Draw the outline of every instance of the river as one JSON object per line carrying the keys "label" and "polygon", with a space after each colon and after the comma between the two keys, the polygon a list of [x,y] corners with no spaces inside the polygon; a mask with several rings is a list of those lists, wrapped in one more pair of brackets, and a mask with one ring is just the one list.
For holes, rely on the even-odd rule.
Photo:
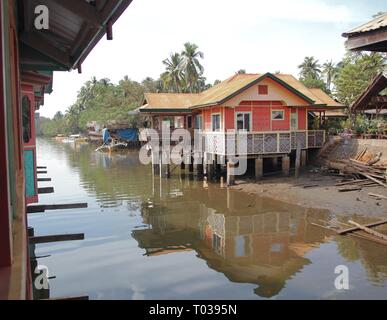
{"label": "river", "polygon": [[[345,299],[387,299],[387,250],[379,245],[351,237],[332,236],[330,232],[310,224],[331,217],[330,211],[300,207],[221,187],[219,183],[205,183],[190,176],[180,174],[180,168],[173,171],[170,179],[152,177],[151,167],[140,164],[137,151],[111,155],[94,152],[95,147],[86,144],[78,145],[46,139],[38,139],[38,165],[47,167],[51,182],[41,182],[38,186],[53,186],[56,193],[40,195],[40,204],[86,202],[89,208],[49,211],[29,215],[29,225],[33,227],[37,235],[85,232],[85,240],[36,245],[35,255],[43,257],[37,261],[49,269],[51,297],[87,295],[92,299]],[[335,282],[337,265],[348,268],[349,289],[336,289]]]}

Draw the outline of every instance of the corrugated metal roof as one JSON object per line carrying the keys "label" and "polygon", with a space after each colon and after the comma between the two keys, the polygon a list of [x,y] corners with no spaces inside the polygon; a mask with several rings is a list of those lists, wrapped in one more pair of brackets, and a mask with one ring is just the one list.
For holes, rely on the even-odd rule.
{"label": "corrugated metal roof", "polygon": [[344,38],[354,34],[367,32],[375,30],[382,28],[387,27],[387,13],[384,13],[384,14],[377,17],[372,20],[357,27],[343,34]]}

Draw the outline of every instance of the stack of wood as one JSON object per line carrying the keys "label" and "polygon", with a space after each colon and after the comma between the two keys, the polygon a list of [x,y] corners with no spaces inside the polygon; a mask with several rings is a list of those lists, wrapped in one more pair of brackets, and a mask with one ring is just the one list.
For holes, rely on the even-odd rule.
{"label": "stack of wood", "polygon": [[340,186],[350,186],[349,188],[339,189],[339,191],[346,191],[359,190],[365,186],[372,186],[379,185],[387,188],[387,167],[382,165],[377,165],[381,158],[381,154],[380,152],[375,155],[369,156],[364,162],[364,156],[367,152],[367,148],[358,154],[355,158],[346,160],[338,160],[334,161],[326,160],[325,163],[329,168],[337,170],[344,174],[353,176],[353,179],[340,182],[335,185]]}
{"label": "stack of wood", "polygon": [[351,220],[346,223],[341,222],[336,220],[329,221],[325,221],[321,220],[325,225],[314,223],[311,224],[331,231],[343,236],[348,234],[362,239],[372,241],[383,245],[387,245],[387,234],[379,232],[371,228],[386,224],[387,220],[378,221],[364,225]]}

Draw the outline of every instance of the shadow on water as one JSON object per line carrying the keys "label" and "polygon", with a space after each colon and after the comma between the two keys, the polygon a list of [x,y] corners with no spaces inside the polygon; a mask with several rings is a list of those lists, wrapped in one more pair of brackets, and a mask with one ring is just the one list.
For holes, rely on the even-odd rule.
{"label": "shadow on water", "polygon": [[[153,177],[149,166],[140,165],[137,152],[110,155],[94,152],[92,147],[87,145],[78,146],[41,140],[42,161],[49,155],[60,160],[78,177],[80,186],[106,215],[111,215],[111,219],[98,227],[98,238],[119,237],[117,226],[110,230],[107,223],[115,223],[114,208],[120,208],[136,218],[135,223],[127,222],[126,228],[131,238],[122,237],[123,241],[134,242],[139,251],[131,251],[130,257],[120,257],[125,262],[138,264],[144,268],[144,272],[118,269],[113,263],[109,266],[106,261],[103,268],[121,272],[133,282],[138,281],[136,277],[150,278],[142,286],[151,286],[152,279],[146,271],[149,266],[157,268],[158,276],[163,279],[164,287],[144,296],[156,298],[221,298],[225,296],[222,286],[227,286],[231,283],[250,286],[239,288],[240,296],[226,295],[235,298],[257,297],[268,298],[309,298],[336,297],[337,292],[331,288],[335,276],[333,270],[338,263],[351,264],[356,273],[357,287],[364,287],[365,292],[351,292],[346,297],[366,297],[376,287],[383,288],[387,277],[387,250],[379,245],[350,237],[338,237],[321,228],[311,225],[332,218],[329,211],[302,207],[220,187],[219,183],[206,183],[191,176],[174,173],[170,180]],[[207,267],[207,271],[202,271],[204,280],[207,276],[217,280],[217,289],[211,293],[188,294],[183,297],[173,290],[175,281],[170,273],[177,263],[176,257],[186,255],[191,258],[193,253],[196,261],[189,260],[184,266],[193,272],[195,268],[201,270],[197,261],[203,261]],[[102,297],[132,298],[125,288],[117,286],[115,294],[114,283],[98,289],[90,289],[92,297],[97,298],[102,296],[92,292],[105,292]],[[104,245],[103,240],[94,242],[91,230],[89,243],[81,246],[88,247]],[[79,277],[87,277],[86,271],[72,270]],[[48,252],[59,255],[63,251],[59,246]],[[206,275],[211,270],[225,276],[221,278],[212,273]],[[34,222],[39,226],[45,223],[42,218]],[[195,285],[186,278],[187,286]],[[310,276],[316,282],[307,283]],[[64,293],[72,293],[68,286]],[[131,278],[130,271],[138,275]],[[68,247],[69,252],[75,249]],[[99,258],[91,257],[95,261]]]}

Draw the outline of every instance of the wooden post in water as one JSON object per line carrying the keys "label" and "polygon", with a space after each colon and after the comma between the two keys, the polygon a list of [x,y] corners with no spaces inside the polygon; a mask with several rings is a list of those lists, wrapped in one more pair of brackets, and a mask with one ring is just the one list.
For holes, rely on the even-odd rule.
{"label": "wooden post in water", "polygon": [[156,159],[158,158],[155,151],[151,150],[152,164],[152,171],[153,175],[155,175],[159,174],[160,166],[160,159]]}
{"label": "wooden post in water", "polygon": [[300,174],[301,157],[301,147],[298,143],[296,151],[295,169],[295,177],[298,178]]}
{"label": "wooden post in water", "polygon": [[256,180],[260,180],[263,176],[263,158],[260,156],[258,156],[255,160],[255,176]]}
{"label": "wooden post in water", "polygon": [[227,186],[231,186],[235,184],[234,168],[235,164],[231,161],[229,160],[227,163]]}
{"label": "wooden post in water", "polygon": [[307,150],[301,150],[301,167],[305,167],[307,164]]}
{"label": "wooden post in water", "polygon": [[282,168],[283,174],[284,176],[288,176],[290,172],[290,159],[288,155],[287,155],[282,158]]}

